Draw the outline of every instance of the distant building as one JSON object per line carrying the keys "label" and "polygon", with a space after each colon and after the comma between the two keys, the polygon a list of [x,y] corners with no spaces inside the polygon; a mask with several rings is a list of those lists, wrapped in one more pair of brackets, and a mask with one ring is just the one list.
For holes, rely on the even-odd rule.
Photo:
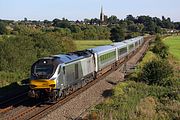
{"label": "distant building", "polygon": [[100,18],[100,22],[104,22],[104,16],[105,16],[103,12],[103,7],[101,6]]}
{"label": "distant building", "polygon": [[100,25],[106,25],[107,23],[108,16],[105,15],[103,10],[103,6],[101,6],[100,19]]}

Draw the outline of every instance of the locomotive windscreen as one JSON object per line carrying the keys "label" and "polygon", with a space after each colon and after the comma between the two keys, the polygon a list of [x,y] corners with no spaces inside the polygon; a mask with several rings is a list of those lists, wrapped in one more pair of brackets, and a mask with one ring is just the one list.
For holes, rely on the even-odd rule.
{"label": "locomotive windscreen", "polygon": [[31,69],[31,77],[33,77],[33,79],[50,79],[53,75],[55,73],[56,69],[59,64],[55,59],[41,59],[39,60],[33,64],[32,68]]}
{"label": "locomotive windscreen", "polygon": [[36,65],[34,70],[34,74],[36,74],[38,76],[45,76],[43,77],[51,75],[53,72],[53,65]]}

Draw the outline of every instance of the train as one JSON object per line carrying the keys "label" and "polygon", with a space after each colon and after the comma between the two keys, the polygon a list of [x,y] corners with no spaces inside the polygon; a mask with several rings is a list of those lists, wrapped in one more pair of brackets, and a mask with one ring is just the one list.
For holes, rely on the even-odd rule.
{"label": "train", "polygon": [[121,64],[122,62],[133,54],[143,45],[144,41],[144,37],[143,36],[139,36],[134,38],[133,38],[119,42],[113,43],[109,45],[101,46],[80,51],[73,52],[65,54],[54,55],[47,57],[42,58],[38,60],[32,65],[31,69],[31,73],[29,85],[29,90],[28,95],[30,98],[39,99],[45,99],[51,102],[52,101],[53,102],[62,97],[64,97],[80,88],[84,86],[93,80],[97,79],[105,73]]}

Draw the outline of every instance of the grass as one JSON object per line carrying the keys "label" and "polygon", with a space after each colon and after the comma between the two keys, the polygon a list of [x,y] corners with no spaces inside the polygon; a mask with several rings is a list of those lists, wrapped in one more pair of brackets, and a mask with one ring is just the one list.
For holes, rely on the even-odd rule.
{"label": "grass", "polygon": [[[154,85],[148,85],[144,83],[134,81],[133,77],[129,78],[129,81],[124,82],[119,84],[112,89],[112,96],[108,97],[105,101],[100,104],[96,105],[90,112],[90,114],[86,117],[91,118],[96,120],[100,119],[109,120],[109,119],[122,120],[153,120],[157,120],[161,119],[165,120],[174,119],[179,119],[180,117],[180,96],[179,91],[180,85],[180,81],[176,75],[176,79],[172,78],[172,80],[174,80],[172,85],[167,87]],[[155,54],[149,51],[145,56],[142,61],[138,66],[141,68],[145,64],[152,59],[156,59],[156,58]],[[138,70],[133,74],[137,74]],[[177,38],[172,37],[176,40]],[[179,41],[176,41],[176,45],[177,43]],[[174,59],[171,60],[174,61]]]}
{"label": "grass", "polygon": [[169,37],[168,37],[163,40],[166,45],[169,46],[169,51],[179,62],[180,60],[180,36],[171,36]]}
{"label": "grass", "polygon": [[75,43],[77,47],[77,50],[82,50],[90,48],[93,48],[98,46],[107,45],[113,43],[109,40],[75,40]]}
{"label": "grass", "polygon": [[[179,112],[180,102],[174,98],[168,97],[174,94],[169,88],[157,86],[151,86],[144,83],[139,83],[132,81],[127,81],[117,85],[113,90],[113,95],[109,98],[108,98],[102,103],[96,106],[95,107],[91,112],[90,117],[95,116],[94,119],[102,119],[107,120],[111,119],[120,120],[142,120],[146,119],[150,120],[151,119],[155,120],[162,119],[166,120],[173,119],[177,119],[179,116]],[[176,94],[178,94],[178,91],[176,91]]]}

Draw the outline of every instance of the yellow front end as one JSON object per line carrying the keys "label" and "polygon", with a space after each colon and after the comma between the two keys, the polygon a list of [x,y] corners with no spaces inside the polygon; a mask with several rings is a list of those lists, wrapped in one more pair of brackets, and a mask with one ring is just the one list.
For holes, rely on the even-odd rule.
{"label": "yellow front end", "polygon": [[30,88],[33,89],[51,89],[49,90],[54,89],[56,88],[56,81],[54,80],[31,80],[30,83]]}

